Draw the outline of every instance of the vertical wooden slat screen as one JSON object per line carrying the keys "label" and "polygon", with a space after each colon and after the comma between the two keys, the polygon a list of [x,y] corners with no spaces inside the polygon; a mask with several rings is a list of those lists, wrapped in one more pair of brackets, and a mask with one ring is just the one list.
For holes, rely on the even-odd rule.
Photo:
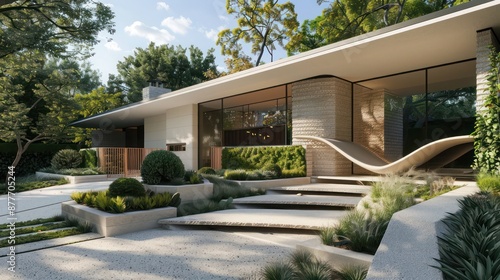
{"label": "vertical wooden slat screen", "polygon": [[222,147],[212,146],[211,149],[211,166],[212,168],[217,170],[222,168]]}
{"label": "vertical wooden slat screen", "polygon": [[140,176],[140,171],[144,158],[151,152],[155,150],[161,150],[157,148],[97,148],[99,167],[110,177],[136,177]]}

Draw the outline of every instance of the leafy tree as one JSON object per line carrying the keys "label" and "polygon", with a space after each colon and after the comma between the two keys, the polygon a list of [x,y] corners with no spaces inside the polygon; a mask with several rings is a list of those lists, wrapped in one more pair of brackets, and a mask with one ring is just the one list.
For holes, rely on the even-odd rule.
{"label": "leafy tree", "polygon": [[[308,20],[303,23],[299,32],[294,35],[287,46],[287,50],[289,54],[306,51],[312,49],[376,30],[391,25],[424,15],[429,13],[467,2],[469,0],[432,0],[428,1],[414,0],[337,0],[331,2],[329,6],[323,10],[322,14],[313,20]],[[317,0],[318,5],[329,1],[321,0]]]}
{"label": "leafy tree", "polygon": [[13,54],[22,50],[36,50],[55,57],[70,57],[80,54],[90,55],[90,48],[97,43],[98,34],[106,29],[110,34],[114,34],[113,11],[102,3],[91,0],[21,0],[17,1],[9,0],[2,0],[0,5],[0,58]]}
{"label": "leafy tree", "polygon": [[[84,118],[116,108],[123,104],[122,96],[121,92],[115,93],[107,93],[105,87],[100,87],[87,94],[83,94],[79,93],[74,96],[74,99],[78,105],[78,107],[74,112],[75,116],[72,118]],[[73,141],[77,143],[82,143],[87,146],[91,146],[91,132],[96,129],[90,128],[73,128],[75,137]]]}
{"label": "leafy tree", "polygon": [[206,81],[208,77],[204,74],[208,71],[216,74],[215,56],[213,55],[214,49],[210,49],[205,57],[203,52],[196,47],[192,46],[189,49],[189,58],[186,53],[187,49],[180,46],[175,47],[166,45],[156,46],[153,42],[145,49],[137,48],[133,56],[125,57],[124,61],[120,61],[117,66],[120,77],[114,77],[112,86],[116,87],[118,81],[123,81],[124,88],[127,92],[127,97],[130,102],[136,102],[142,100],[142,89],[147,86],[149,81],[161,81],[166,88],[176,90]]}
{"label": "leafy tree", "polygon": [[0,68],[4,70],[0,77],[0,110],[2,114],[0,121],[0,140],[7,142],[16,142],[18,148],[12,166],[16,166],[31,143],[39,141],[47,141],[68,138],[68,124],[71,119],[71,113],[76,105],[67,90],[74,87],[75,81],[63,71],[59,71],[52,64],[47,64],[45,56],[38,51],[32,52],[18,52],[0,60]]}
{"label": "leafy tree", "polygon": [[75,58],[79,56],[88,56],[93,45],[97,43],[98,34],[104,30],[114,34],[113,11],[102,3],[91,0],[21,0],[17,1],[1,0],[0,8],[0,69],[4,70],[0,74],[0,110],[2,114],[0,121],[0,140],[8,142],[16,142],[18,149],[12,165],[16,166],[31,143],[38,141],[55,141],[68,137],[68,125],[75,104],[69,93],[71,89],[76,89],[79,82],[74,80],[75,75],[70,75],[70,71],[59,71],[60,63],[53,64],[46,58]]}
{"label": "leafy tree", "polygon": [[500,175],[500,53],[492,48],[490,56],[490,64],[491,68],[487,77],[488,81],[489,93],[485,98],[481,108],[479,108],[476,116],[475,129],[473,136],[475,137],[474,148],[475,156],[473,168],[481,172]]}
{"label": "leafy tree", "polygon": [[230,56],[234,60],[238,60],[246,56],[240,56],[241,50],[241,41],[251,44],[251,54],[257,54],[255,65],[260,65],[263,54],[267,51],[273,61],[273,52],[276,48],[276,44],[285,48],[285,43],[296,31],[298,27],[297,15],[294,9],[295,7],[290,1],[283,4],[278,4],[278,0],[226,0],[226,9],[229,15],[234,15],[237,19],[238,27],[231,29],[222,30],[218,35],[217,45],[221,46],[222,54]]}

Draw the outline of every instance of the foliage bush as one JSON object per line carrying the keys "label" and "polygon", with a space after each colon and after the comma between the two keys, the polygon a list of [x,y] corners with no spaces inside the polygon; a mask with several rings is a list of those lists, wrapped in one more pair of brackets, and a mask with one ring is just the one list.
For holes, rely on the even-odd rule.
{"label": "foliage bush", "polygon": [[164,150],[158,150],[152,152],[146,156],[143,162],[141,169],[141,175],[144,183],[152,185],[159,184],[163,184],[171,182],[175,178],[183,178],[185,173],[185,169],[183,164],[179,157],[172,152]]}
{"label": "foliage bush", "polygon": [[139,197],[140,196],[145,196],[146,192],[144,186],[137,180],[133,178],[118,178],[111,183],[109,187],[109,195],[113,197],[122,196],[122,197],[129,196]]}
{"label": "foliage bush", "polygon": [[195,171],[193,170],[186,170],[184,177],[184,181],[189,183],[190,184],[199,184],[203,182],[202,177],[202,176]]}
{"label": "foliage bush", "polygon": [[438,238],[440,258],[435,260],[441,265],[437,268],[443,272],[444,279],[455,279],[459,280],[478,279],[500,279],[500,198],[491,194],[486,192],[482,192],[460,200],[460,209],[458,212],[451,214],[442,221],[447,226],[447,230],[443,236]]}
{"label": "foliage bush", "polygon": [[54,155],[54,156],[51,161],[51,164],[52,168],[59,170],[60,169],[68,169],[75,168],[79,167],[82,162],[82,157],[78,151],[70,149],[64,149],[59,151]]}
{"label": "foliage bush", "polygon": [[479,188],[483,191],[491,192],[496,193],[500,193],[500,175],[486,174],[482,173],[484,174],[480,174],[477,178],[477,184]]}
{"label": "foliage bush", "polygon": [[82,158],[82,162],[80,166],[80,167],[85,168],[96,168],[98,167],[97,160],[97,153],[95,150],[89,149],[83,149],[79,151],[79,152]]}
{"label": "foliage bush", "polygon": [[198,174],[202,174],[215,175],[216,173],[216,171],[211,167],[204,167],[200,168],[197,172]]}
{"label": "foliage bush", "polygon": [[306,166],[305,149],[301,146],[281,146],[279,147],[244,147],[224,148],[222,151],[222,169],[229,169],[261,170],[266,166],[275,164],[279,166],[282,171],[289,170],[303,170],[305,175]]}
{"label": "foliage bush", "polygon": [[475,137],[474,146],[474,152],[475,156],[473,168],[479,172],[500,175],[500,121],[499,117],[500,113],[500,84],[499,80],[500,70],[500,54],[492,46],[489,59],[491,68],[487,76],[489,91],[489,95],[485,97],[483,106],[477,110],[475,126],[475,131],[471,134]]}
{"label": "foliage bush", "polygon": [[224,174],[224,178],[228,180],[239,180],[243,181],[248,179],[247,171],[242,169],[238,169],[236,170],[226,170]]}

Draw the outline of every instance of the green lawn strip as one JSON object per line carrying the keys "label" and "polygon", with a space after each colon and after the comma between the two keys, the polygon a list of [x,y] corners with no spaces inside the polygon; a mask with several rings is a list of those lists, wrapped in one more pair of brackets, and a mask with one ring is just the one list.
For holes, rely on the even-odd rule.
{"label": "green lawn strip", "polygon": [[[35,226],[31,227],[24,227],[20,228],[16,227],[15,231],[16,235],[18,235],[30,233],[35,233],[37,232],[50,230],[67,227],[67,223],[63,222],[58,222],[60,223],[49,223]],[[10,236],[10,231],[11,230],[7,229],[6,230],[0,231],[0,237],[5,237]]]}
{"label": "green lawn strip", "polygon": [[[85,233],[85,232],[76,228],[70,228],[72,229],[60,230],[61,231],[42,232],[35,234],[31,235],[19,236],[15,238],[15,245],[17,245],[34,242],[58,238]],[[0,248],[3,247],[12,246],[12,244],[8,244],[9,239],[0,240]]]}
{"label": "green lawn strip", "polygon": [[[62,216],[54,216],[56,217],[46,218],[41,218],[27,221],[21,222],[16,222],[15,224],[16,228],[26,226],[36,225],[49,223],[52,222],[64,221],[66,219]],[[0,224],[0,229],[8,229],[10,225],[10,224],[6,223],[8,224]]]}

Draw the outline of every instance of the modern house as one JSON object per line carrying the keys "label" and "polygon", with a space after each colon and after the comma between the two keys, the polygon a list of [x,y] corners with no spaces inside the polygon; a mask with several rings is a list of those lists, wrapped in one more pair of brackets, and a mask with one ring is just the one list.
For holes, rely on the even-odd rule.
{"label": "modern house", "polygon": [[[145,89],[143,101],[74,122],[73,126],[98,128],[94,138],[94,146],[109,146],[149,148],[166,148],[176,152],[189,170],[214,164],[214,155],[219,147],[262,145],[306,145],[311,160],[308,164],[309,175],[346,175],[367,173],[324,144],[313,141],[294,139],[294,135],[309,135],[351,141],[363,145],[380,156],[390,160],[398,159],[428,142],[451,136],[470,134],[473,130],[475,110],[479,110],[487,88],[485,77],[488,71],[490,46],[500,47],[500,1],[474,1],[382,29],[254,68],[179,90],[165,93],[161,87],[151,86]],[[470,153],[449,165],[452,167],[469,167],[472,161]]]}

